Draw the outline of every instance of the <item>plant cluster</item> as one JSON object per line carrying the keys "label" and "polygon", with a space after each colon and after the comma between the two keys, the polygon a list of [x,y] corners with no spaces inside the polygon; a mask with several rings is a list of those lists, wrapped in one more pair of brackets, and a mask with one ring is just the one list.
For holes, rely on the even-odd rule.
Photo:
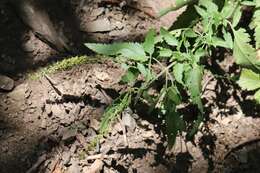
{"label": "plant cluster", "polygon": [[[103,134],[108,131],[109,125],[122,110],[130,104],[134,105],[138,102],[145,102],[153,109],[157,110],[158,114],[163,115],[165,119],[168,142],[170,147],[174,145],[176,136],[185,132],[187,138],[191,139],[197,131],[204,119],[204,110],[201,98],[202,89],[201,85],[204,72],[204,67],[201,62],[205,58],[210,57],[214,48],[219,47],[232,50],[236,63],[242,67],[241,75],[238,83],[243,89],[250,90],[256,90],[255,97],[256,101],[260,104],[260,4],[260,0],[249,1],[241,0],[224,0],[220,1],[208,0],[199,0],[199,2],[179,0],[180,7],[189,2],[196,12],[197,17],[189,23],[188,27],[173,29],[175,30],[168,30],[161,28],[158,35],[155,30],[151,29],[148,33],[143,43],[123,43],[101,44],[90,43],[84,44],[90,49],[97,53],[113,57],[121,63],[126,72],[121,81],[129,85],[129,90],[124,93],[117,99],[115,103],[108,108],[104,115],[100,131]],[[178,108],[182,103],[188,103],[197,107],[197,111],[192,123],[185,121],[184,117],[180,112]],[[247,8],[255,10],[249,28],[244,28],[240,26],[243,10]],[[156,88],[157,92],[151,92]],[[172,11],[167,8],[167,12]],[[174,6],[173,10],[178,9]]]}

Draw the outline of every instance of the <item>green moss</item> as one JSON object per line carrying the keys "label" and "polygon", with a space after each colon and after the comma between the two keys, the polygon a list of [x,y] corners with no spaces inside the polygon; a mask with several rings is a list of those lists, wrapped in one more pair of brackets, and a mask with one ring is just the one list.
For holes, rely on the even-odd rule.
{"label": "green moss", "polygon": [[35,72],[28,74],[29,79],[34,80],[36,80],[40,78],[45,74],[52,74],[58,71],[62,71],[71,69],[72,67],[84,64],[94,62],[92,63],[98,62],[100,61],[102,57],[94,57],[80,56],[76,56],[74,57],[68,58],[61,61],[59,61],[48,66],[43,68],[41,68]]}

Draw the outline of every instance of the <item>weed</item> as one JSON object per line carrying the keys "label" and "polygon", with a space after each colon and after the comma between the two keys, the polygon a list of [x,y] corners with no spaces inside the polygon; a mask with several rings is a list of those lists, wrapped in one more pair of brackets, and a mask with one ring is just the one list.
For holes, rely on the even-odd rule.
{"label": "weed", "polygon": [[[85,44],[88,48],[100,54],[115,57],[115,60],[119,61],[126,70],[126,74],[122,77],[122,81],[128,84],[131,88],[131,92],[127,92],[135,102],[145,100],[149,105],[153,105],[153,109],[159,110],[158,113],[164,116],[166,120],[166,127],[169,147],[174,146],[176,135],[186,131],[186,138],[190,140],[195,135],[204,119],[204,110],[201,98],[201,87],[202,77],[204,73],[204,67],[200,62],[206,57],[211,56],[212,49],[219,47],[233,50],[233,55],[237,64],[244,68],[240,79],[238,83],[244,88],[250,90],[257,90],[255,97],[260,102],[259,76],[260,74],[260,59],[257,53],[259,51],[260,15],[259,10],[260,4],[260,0],[251,1],[239,0],[223,0],[218,4],[211,0],[200,0],[195,4],[193,4],[198,16],[190,25],[188,28],[179,28],[171,31],[161,28],[159,36],[152,28],[148,33],[143,43],[125,43],[99,44],[89,43]],[[252,41],[250,36],[246,29],[239,26],[239,22],[242,15],[242,9],[246,6],[251,6],[255,8],[255,13],[252,22],[251,27],[254,31],[255,45],[250,44]],[[194,116],[194,120],[190,123],[184,120],[183,116],[177,109],[178,105],[184,102],[189,102],[199,108]],[[157,95],[150,95],[149,90],[153,84],[163,81]],[[113,105],[108,108],[106,112],[113,112],[118,114],[123,111],[124,103],[123,106]],[[102,123],[101,130],[101,134],[104,134],[103,126],[108,126],[111,122],[110,114],[105,114]],[[142,76],[141,87],[136,83],[140,83],[139,76]],[[155,66],[159,67],[159,72],[153,68]],[[185,1],[190,4],[193,1]],[[186,4],[180,3],[180,7]],[[171,11],[171,8],[165,11],[167,12]],[[130,101],[125,103],[130,105]],[[176,7],[172,9],[176,11]]]}

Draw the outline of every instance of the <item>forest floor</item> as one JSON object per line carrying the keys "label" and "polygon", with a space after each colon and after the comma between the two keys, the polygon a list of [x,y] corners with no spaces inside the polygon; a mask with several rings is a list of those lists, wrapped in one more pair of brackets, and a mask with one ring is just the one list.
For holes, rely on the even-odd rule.
{"label": "forest floor", "polygon": [[[207,120],[195,137],[194,142],[186,141],[180,134],[173,149],[169,150],[165,136],[164,121],[155,115],[150,115],[144,106],[140,105],[135,109],[127,108],[113,125],[108,135],[93,147],[88,147],[97,134],[101,116],[104,110],[126,87],[118,83],[123,72],[119,64],[107,59],[98,59],[93,61],[94,57],[86,57],[92,60],[89,63],[76,66],[68,70],[50,74],[48,79],[44,77],[34,80],[28,77],[28,73],[46,63],[63,56],[38,39],[34,35],[20,20],[8,6],[0,2],[1,15],[0,28],[1,57],[0,68],[1,73],[7,74],[15,80],[15,87],[11,92],[0,92],[0,173],[21,173],[25,172],[60,173],[92,173],[96,172],[113,173],[125,173],[129,172],[138,173],[209,172],[260,172],[259,164],[260,160],[260,108],[253,101],[250,93],[242,92],[238,86],[226,78],[215,76],[208,70],[204,76],[202,96],[206,111],[205,116]],[[79,20],[79,26],[84,26],[84,21],[98,21],[104,24],[104,16],[109,19],[104,28],[92,28],[87,30],[82,29],[74,31],[72,25],[66,28],[70,23],[69,17],[62,18],[63,13],[50,9],[50,15],[54,18],[58,28],[63,28],[76,48],[90,38],[94,41],[109,42],[116,40],[141,40],[146,31],[153,26],[161,26],[160,22],[136,9],[125,7],[123,11],[118,5],[91,3],[85,6],[80,6],[79,2],[71,0],[70,5],[75,8],[67,11],[74,12]],[[222,55],[216,56],[207,69],[213,68],[220,75],[225,72],[232,74],[237,73],[238,67],[234,64],[233,57],[227,52]],[[193,117],[192,108],[188,106],[183,108],[183,113]],[[51,86],[50,79],[56,86]],[[58,94],[55,88],[63,93]]]}

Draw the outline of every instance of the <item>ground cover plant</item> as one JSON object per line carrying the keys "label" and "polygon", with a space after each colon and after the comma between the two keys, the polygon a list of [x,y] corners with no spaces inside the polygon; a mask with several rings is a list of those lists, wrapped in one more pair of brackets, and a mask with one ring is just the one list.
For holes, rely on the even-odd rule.
{"label": "ground cover plant", "polygon": [[[162,115],[165,119],[169,147],[174,146],[176,135],[185,133],[187,139],[191,139],[196,133],[204,119],[204,110],[201,98],[202,88],[201,84],[204,71],[204,67],[203,60],[211,56],[215,48],[220,47],[232,51],[236,63],[242,68],[239,80],[236,81],[244,90],[255,91],[254,97],[256,102],[260,103],[260,58],[259,54],[260,44],[260,1],[228,0],[223,1],[199,0],[198,2],[190,1],[177,1],[177,6],[167,9],[160,14],[163,15],[170,11],[178,8],[189,3],[196,11],[197,17],[190,22],[187,27],[168,30],[161,28],[158,35],[152,28],[148,33],[143,43],[123,43],[101,44],[90,43],[84,44],[90,49],[97,53],[113,57],[117,61],[121,63],[126,72],[121,81],[129,85],[129,90],[122,94],[114,104],[108,108],[104,115],[100,130],[102,135],[106,133],[109,129],[109,125],[122,110],[131,104],[134,106],[139,102],[143,102],[149,105],[151,109],[157,110],[158,115]],[[184,103],[197,106],[197,111],[191,122],[186,121],[177,108]],[[241,24],[242,13],[248,8],[253,9],[254,13],[250,21],[249,27],[243,27]],[[155,87],[158,92],[152,92]]]}

